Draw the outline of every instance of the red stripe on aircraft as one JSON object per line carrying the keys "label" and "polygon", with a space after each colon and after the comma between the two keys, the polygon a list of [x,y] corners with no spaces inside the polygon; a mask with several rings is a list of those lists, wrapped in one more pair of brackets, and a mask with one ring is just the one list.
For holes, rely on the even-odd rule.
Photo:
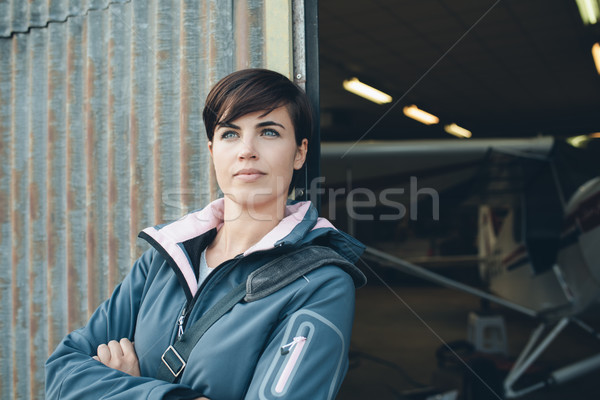
{"label": "red stripe on aircraft", "polygon": [[515,250],[505,257],[503,258],[502,263],[504,265],[514,262],[517,259],[524,255],[526,255],[526,249],[524,245],[525,244],[520,244]]}

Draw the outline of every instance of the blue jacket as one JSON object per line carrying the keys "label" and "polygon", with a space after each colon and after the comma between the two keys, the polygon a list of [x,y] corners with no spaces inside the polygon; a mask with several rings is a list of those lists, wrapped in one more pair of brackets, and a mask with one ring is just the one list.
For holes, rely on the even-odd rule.
{"label": "blue jacket", "polygon": [[[67,335],[46,362],[46,393],[48,399],[191,399],[203,394],[213,400],[246,399],[334,399],[347,370],[349,346],[354,309],[354,288],[365,283],[360,271],[352,276],[335,266],[325,266],[314,270],[274,293],[257,301],[238,303],[206,332],[194,348],[178,383],[171,384],[155,378],[164,350],[177,339],[180,316],[185,315],[184,328],[191,325],[220,298],[244,281],[250,273],[282,253],[310,243],[328,246],[354,264],[364,248],[358,241],[336,229],[325,219],[317,217],[317,212],[308,201],[288,204],[285,218],[256,244],[245,252],[217,267],[199,287],[197,280],[200,254],[214,238],[223,218],[223,200],[219,199],[200,211],[189,214],[172,223],[145,229],[140,235],[153,245],[135,263],[131,271],[110,297],[93,314],[86,326]],[[134,342],[142,377],[134,377],[110,368],[91,358],[99,345],[126,337]]]}

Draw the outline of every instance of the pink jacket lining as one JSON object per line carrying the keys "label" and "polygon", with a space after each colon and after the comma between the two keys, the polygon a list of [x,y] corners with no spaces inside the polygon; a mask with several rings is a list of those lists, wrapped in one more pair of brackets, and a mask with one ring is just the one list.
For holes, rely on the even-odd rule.
{"label": "pink jacket lining", "polygon": [[[150,227],[142,230],[160,244],[173,259],[182,273],[191,292],[192,296],[198,291],[197,279],[188,258],[179,243],[181,243],[205,233],[214,228],[220,229],[223,224],[224,209],[224,199],[220,198],[214,201],[203,209],[186,215],[180,219],[161,228]],[[258,242],[243,253],[245,257],[254,252],[266,250],[273,248],[277,242],[287,236],[304,218],[311,205],[309,201],[305,201],[286,206],[286,215],[275,228],[268,233]],[[329,221],[323,218],[319,218],[312,230],[323,228],[335,228]]]}

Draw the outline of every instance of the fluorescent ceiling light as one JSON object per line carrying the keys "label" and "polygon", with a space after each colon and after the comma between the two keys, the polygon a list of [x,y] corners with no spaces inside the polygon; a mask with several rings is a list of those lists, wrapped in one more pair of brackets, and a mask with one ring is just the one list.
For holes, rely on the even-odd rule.
{"label": "fluorescent ceiling light", "polygon": [[451,123],[453,124],[445,125],[444,130],[448,133],[458,137],[465,138],[470,138],[472,135],[471,131],[461,127],[454,123]]}
{"label": "fluorescent ceiling light", "polygon": [[600,74],[600,43],[598,42],[592,46],[592,53],[594,61],[598,74]]}
{"label": "fluorescent ceiling light", "polygon": [[567,139],[566,141],[574,147],[583,147],[584,143],[585,143],[589,140],[587,135],[578,135],[580,136],[576,136],[568,138]]}
{"label": "fluorescent ceiling light", "polygon": [[405,106],[403,109],[404,114],[408,117],[416,120],[424,124],[429,125],[436,124],[440,122],[438,117],[420,109],[415,105],[411,105],[409,106]]}
{"label": "fluorescent ceiling light", "polygon": [[567,139],[566,141],[570,144],[575,147],[585,147],[590,140],[600,138],[600,132],[596,132],[586,135],[581,135],[568,138]]}
{"label": "fluorescent ceiling light", "polygon": [[577,5],[579,9],[580,14],[583,21],[584,25],[592,25],[597,23],[600,18],[600,8],[598,0],[576,0]]}
{"label": "fluorescent ceiling light", "polygon": [[344,89],[355,94],[378,104],[390,103],[392,101],[392,97],[387,94],[361,82],[357,78],[353,78],[349,80],[344,80],[343,85]]}

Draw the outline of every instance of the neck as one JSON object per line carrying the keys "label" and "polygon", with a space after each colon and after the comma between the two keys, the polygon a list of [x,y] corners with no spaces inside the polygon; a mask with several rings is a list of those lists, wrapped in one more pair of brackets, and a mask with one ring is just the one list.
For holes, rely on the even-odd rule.
{"label": "neck", "polygon": [[255,204],[250,206],[238,204],[232,201],[226,197],[224,205],[224,223],[210,247],[226,259],[232,258],[244,252],[258,242],[269,232],[283,219],[285,212],[286,197],[278,200],[267,204]]}

